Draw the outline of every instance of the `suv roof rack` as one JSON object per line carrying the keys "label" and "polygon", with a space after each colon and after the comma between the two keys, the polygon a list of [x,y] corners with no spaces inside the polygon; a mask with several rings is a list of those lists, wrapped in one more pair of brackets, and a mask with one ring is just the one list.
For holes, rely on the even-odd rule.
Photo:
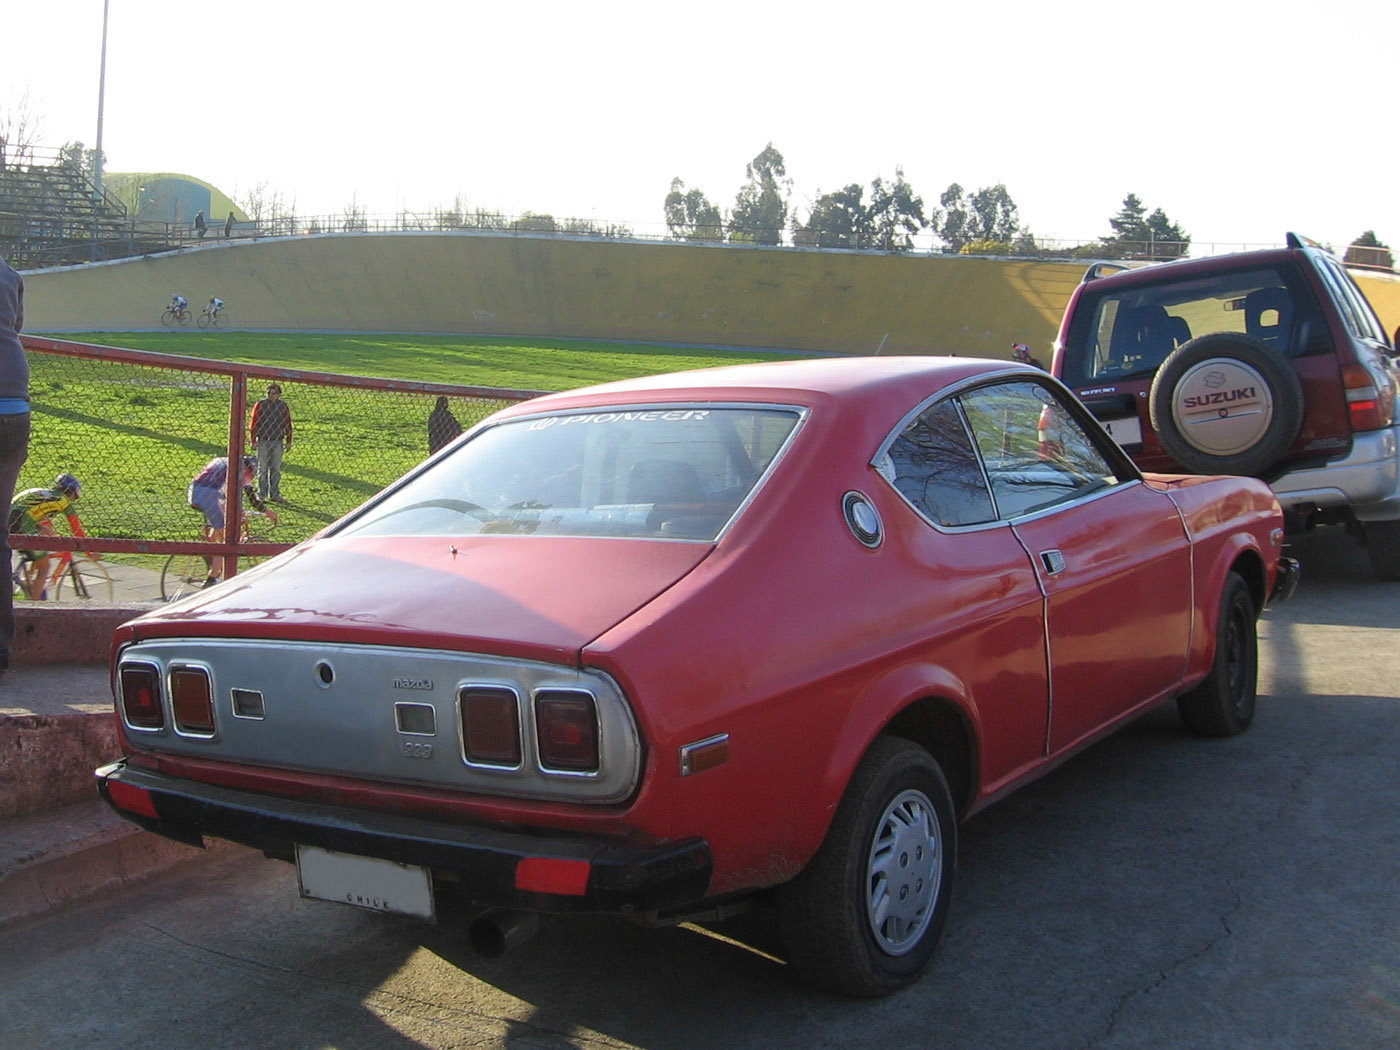
{"label": "suv roof rack", "polygon": [[1096,262],[1089,267],[1081,280],[1081,284],[1091,281],[1115,272],[1119,272],[1129,269],[1128,266],[1113,262]]}

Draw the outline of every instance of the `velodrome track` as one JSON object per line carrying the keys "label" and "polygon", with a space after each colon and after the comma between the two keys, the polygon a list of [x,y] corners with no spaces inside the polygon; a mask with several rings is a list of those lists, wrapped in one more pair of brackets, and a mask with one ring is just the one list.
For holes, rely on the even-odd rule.
{"label": "velodrome track", "polygon": [[[219,241],[154,256],[26,273],[26,331],[37,333],[143,331],[159,327],[158,317],[174,291],[186,296],[195,310],[213,294],[226,301],[230,326],[241,330],[390,332],[592,339],[861,353],[955,353],[962,356],[1007,357],[1012,342],[1025,342],[1046,361],[1065,304],[1088,264],[954,256],[896,255],[521,235],[434,232],[323,234],[251,241]],[[1391,333],[1400,325],[1400,280],[1392,275],[1353,271]]]}

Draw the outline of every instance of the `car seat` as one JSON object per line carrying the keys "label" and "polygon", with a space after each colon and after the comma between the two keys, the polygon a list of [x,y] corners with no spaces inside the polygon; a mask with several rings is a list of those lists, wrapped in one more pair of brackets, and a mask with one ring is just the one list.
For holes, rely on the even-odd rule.
{"label": "car seat", "polygon": [[1290,341],[1293,315],[1293,300],[1287,288],[1277,286],[1257,289],[1245,297],[1246,331],[1250,336],[1287,353]]}

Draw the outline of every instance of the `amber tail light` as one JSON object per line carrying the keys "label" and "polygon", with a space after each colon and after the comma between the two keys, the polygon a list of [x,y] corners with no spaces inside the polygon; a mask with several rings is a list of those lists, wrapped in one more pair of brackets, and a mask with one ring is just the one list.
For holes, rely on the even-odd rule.
{"label": "amber tail light", "polygon": [[522,756],[518,697],[512,690],[498,688],[462,689],[459,695],[459,704],[464,756],[468,762],[513,767],[521,766]]}
{"label": "amber tail light", "polygon": [[160,678],[157,668],[147,665],[135,665],[121,667],[119,678],[123,714],[129,726],[144,729],[159,729],[164,727],[164,715],[161,700]]}
{"label": "amber tail light", "polygon": [[1395,391],[1388,380],[1380,389],[1371,371],[1361,364],[1344,365],[1342,371],[1350,420],[1353,431],[1366,431],[1380,429],[1390,426],[1394,422],[1393,401]]}
{"label": "amber tail light", "polygon": [[591,694],[569,691],[543,691],[536,696],[535,710],[536,728],[541,764],[544,768],[568,772],[596,772],[599,768],[599,750],[597,717],[594,699]]}
{"label": "amber tail light", "polygon": [[170,675],[172,706],[176,728],[182,732],[198,734],[213,734],[215,726],[211,684],[208,673],[204,668],[194,667],[172,668]]}

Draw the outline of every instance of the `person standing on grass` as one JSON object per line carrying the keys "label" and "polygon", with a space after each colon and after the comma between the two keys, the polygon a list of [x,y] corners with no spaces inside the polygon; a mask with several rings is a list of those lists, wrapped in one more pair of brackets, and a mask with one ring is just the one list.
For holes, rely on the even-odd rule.
{"label": "person standing on grass", "polygon": [[462,427],[448,407],[448,397],[439,395],[428,421],[428,446],[430,454],[435,453],[462,433]]}
{"label": "person standing on grass", "polygon": [[273,382],[267,388],[266,397],[254,404],[249,426],[249,438],[256,452],[258,497],[276,503],[285,502],[280,490],[281,468],[284,452],[291,450],[293,425],[289,407],[281,398],[281,386]]}
{"label": "person standing on grass", "polygon": [[[27,458],[30,429],[29,370],[27,357],[19,336],[23,323],[24,282],[19,273],[0,256],[0,502],[7,510],[12,502],[21,467]],[[13,609],[13,588],[7,584],[0,587],[0,672],[8,668],[15,631]],[[0,545],[7,567],[7,579],[13,570],[7,536],[0,536]]]}

